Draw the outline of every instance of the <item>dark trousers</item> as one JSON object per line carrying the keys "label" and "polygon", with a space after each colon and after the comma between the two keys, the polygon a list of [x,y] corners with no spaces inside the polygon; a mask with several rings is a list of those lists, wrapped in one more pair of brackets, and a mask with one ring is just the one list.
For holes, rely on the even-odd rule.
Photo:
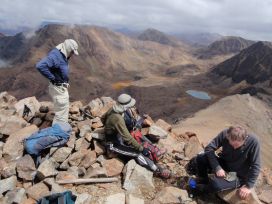
{"label": "dark trousers", "polygon": [[154,162],[147,157],[142,154],[132,147],[130,146],[128,146],[121,142],[120,144],[119,140],[117,140],[113,142],[109,142],[105,145],[107,146],[107,150],[113,152],[117,154],[123,159],[135,159],[138,164],[152,171],[156,171],[158,167],[157,166]]}
{"label": "dark trousers", "polygon": [[[208,183],[207,187],[207,191],[210,192],[218,192],[231,189],[237,188],[240,186],[240,182],[239,179],[237,179],[233,181],[228,181],[223,178],[217,177],[214,175],[213,175],[209,177],[208,176],[209,173],[214,173],[216,172],[212,172],[212,169],[208,160],[206,153],[202,153],[204,154],[199,154],[196,159],[197,167],[197,176],[203,178],[204,182],[206,182]],[[219,157],[218,156],[218,161],[220,165],[224,170],[224,171],[228,172],[228,170],[223,160]]]}

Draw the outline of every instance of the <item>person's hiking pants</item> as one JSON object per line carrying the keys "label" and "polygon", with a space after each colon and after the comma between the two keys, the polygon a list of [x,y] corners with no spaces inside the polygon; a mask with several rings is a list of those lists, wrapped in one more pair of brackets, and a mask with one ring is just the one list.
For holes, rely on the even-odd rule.
{"label": "person's hiking pants", "polygon": [[120,156],[131,159],[135,159],[139,165],[140,165],[152,171],[156,171],[158,167],[156,166],[154,162],[140,153],[135,149],[132,147],[121,144],[114,142],[116,143],[107,143],[106,145],[108,150],[117,154]]}
{"label": "person's hiking pants", "polygon": [[64,122],[68,123],[69,105],[69,95],[68,90],[66,87],[53,85],[52,83],[49,83],[49,93],[53,101],[54,105],[54,109],[55,115],[53,120],[53,124],[56,122]]}
{"label": "person's hiking pants", "polygon": [[[209,163],[207,155],[204,153],[197,155],[196,161],[197,165],[197,176],[198,176],[204,179],[208,184],[207,189],[209,189],[209,192],[213,192],[213,193],[222,191],[232,189],[238,188],[240,186],[240,182],[239,179],[237,179],[233,181],[228,181],[223,178],[217,177],[215,175],[208,177],[208,173],[211,173],[211,168],[210,164]],[[227,170],[224,164],[223,160],[218,157],[218,161],[221,167],[226,171],[228,171]],[[216,172],[212,172],[213,173],[215,173]]]}

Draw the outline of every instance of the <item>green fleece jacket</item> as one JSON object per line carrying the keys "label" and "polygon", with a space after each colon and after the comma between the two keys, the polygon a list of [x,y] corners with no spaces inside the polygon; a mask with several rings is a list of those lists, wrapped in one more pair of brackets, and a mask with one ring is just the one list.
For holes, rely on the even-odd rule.
{"label": "green fleece jacket", "polygon": [[124,142],[128,145],[130,145],[139,151],[141,151],[143,150],[143,146],[138,143],[131,135],[128,130],[126,126],[125,121],[121,114],[120,113],[116,113],[112,108],[102,117],[102,122],[104,123],[105,129],[106,139],[110,141],[114,139],[111,137],[117,137],[117,133],[118,134],[123,138]]}

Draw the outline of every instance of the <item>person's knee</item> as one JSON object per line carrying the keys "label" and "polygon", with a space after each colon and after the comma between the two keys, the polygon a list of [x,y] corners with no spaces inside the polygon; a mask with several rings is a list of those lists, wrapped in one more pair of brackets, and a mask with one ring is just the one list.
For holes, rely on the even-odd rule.
{"label": "person's knee", "polygon": [[208,164],[208,160],[207,155],[206,153],[201,153],[203,154],[198,154],[196,158],[196,163],[199,165],[203,165]]}

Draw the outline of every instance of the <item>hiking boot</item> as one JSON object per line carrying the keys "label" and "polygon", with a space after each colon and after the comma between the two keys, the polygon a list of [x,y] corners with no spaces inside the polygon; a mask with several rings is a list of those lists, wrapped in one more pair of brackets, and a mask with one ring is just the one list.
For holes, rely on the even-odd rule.
{"label": "hiking boot", "polygon": [[157,176],[163,179],[169,179],[172,175],[171,171],[166,168],[165,168],[158,166],[157,170],[153,173],[155,173],[155,176]]}

